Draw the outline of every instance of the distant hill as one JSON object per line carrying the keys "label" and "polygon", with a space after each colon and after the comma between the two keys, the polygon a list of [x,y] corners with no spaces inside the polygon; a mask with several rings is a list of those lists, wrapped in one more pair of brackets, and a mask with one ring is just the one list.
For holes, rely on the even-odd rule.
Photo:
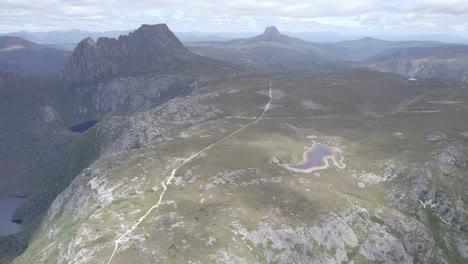
{"label": "distant hill", "polygon": [[128,34],[130,32],[129,30],[113,31],[100,32],[77,30],[68,30],[66,31],[59,31],[37,32],[29,32],[23,31],[17,32],[13,32],[6,34],[9,36],[14,36],[29,40],[41,44],[61,44],[78,43],[83,39],[88,37],[96,39],[100,37],[112,37],[114,38],[120,35]]}
{"label": "distant hill", "polygon": [[258,70],[271,72],[278,71],[282,72],[302,70],[323,71],[349,68],[355,62],[362,62],[367,61],[377,56],[381,56],[396,49],[414,47],[450,47],[454,45],[435,41],[388,41],[367,37],[355,40],[351,40],[331,43],[315,43],[292,37],[282,34],[274,27],[268,27],[263,34],[255,37],[239,39],[227,41],[218,41],[191,43],[190,50],[201,55],[207,56],[249,66]]}
{"label": "distant hill", "polygon": [[450,44],[432,41],[389,41],[377,39],[369,37],[366,37],[361,39],[334,43],[320,44],[320,47],[340,59],[352,61],[365,61],[371,58],[393,49],[411,47],[436,47],[447,46]]}
{"label": "distant hill", "polygon": [[0,37],[0,52],[3,52],[11,50],[25,49],[36,50],[41,49],[41,46],[35,43],[18,37],[10,36],[4,36]]}
{"label": "distant hill", "polygon": [[299,38],[308,41],[312,42],[325,43],[339,42],[342,41],[353,40],[362,37],[362,36],[351,35],[341,34],[335,32],[329,31],[318,31],[316,32],[285,32],[285,34],[289,36]]}
{"label": "distant hill", "polygon": [[221,42],[205,42],[197,43],[188,48],[194,52],[201,55],[228,61],[254,68],[261,71],[285,71],[308,70],[324,71],[331,68],[339,67],[338,64],[332,64],[335,60],[334,56],[315,43],[308,42],[297,38],[290,37],[280,33],[276,27],[271,26],[266,28],[263,34],[254,37]]}
{"label": "distant hill", "polygon": [[18,37],[2,36],[0,38],[0,70],[5,71],[11,71],[31,75],[52,75],[59,72],[65,64],[70,54],[70,52],[60,49],[43,46],[27,40]]}

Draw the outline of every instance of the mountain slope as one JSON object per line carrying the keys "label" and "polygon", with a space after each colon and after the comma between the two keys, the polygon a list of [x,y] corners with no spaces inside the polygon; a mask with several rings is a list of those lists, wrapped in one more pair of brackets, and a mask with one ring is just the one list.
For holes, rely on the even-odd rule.
{"label": "mountain slope", "polygon": [[[464,196],[466,183],[467,157],[466,134],[460,133],[468,130],[466,102],[445,104],[455,98],[466,98],[467,86],[449,82],[406,81],[392,75],[372,72],[355,71],[323,75],[307,73],[279,75],[275,74],[246,78],[207,86],[197,92],[145,110],[114,115],[104,119],[95,127],[96,134],[104,138],[113,137],[115,131],[124,131],[114,142],[125,145],[130,138],[153,138],[144,144],[100,157],[77,176],[70,186],[59,195],[50,208],[30,247],[14,263],[197,263],[341,263],[345,262],[430,263],[462,263],[467,257],[466,200]],[[291,171],[281,165],[299,162],[304,152],[314,141],[340,148],[344,153],[344,167],[333,166],[309,173]]]}
{"label": "mountain slope", "polygon": [[[24,250],[51,203],[61,191],[68,186],[75,176],[98,157],[129,150],[146,144],[151,141],[160,139],[159,129],[140,131],[132,128],[137,120],[132,117],[133,113],[154,108],[171,99],[184,96],[205,85],[233,78],[236,74],[243,75],[245,71],[229,63],[202,57],[188,52],[166,27],[167,26],[144,26],[129,37],[118,40],[101,40],[93,46],[92,42],[84,40],[81,47],[74,54],[68,66],[61,76],[45,77],[25,76],[10,72],[0,72],[0,124],[2,128],[0,135],[0,166],[2,170],[0,174],[0,197],[22,196],[27,198],[15,213],[14,218],[24,222],[21,232],[0,238],[0,264],[16,256]],[[92,128],[82,133],[73,132],[71,127],[90,121],[99,122],[118,116],[125,120],[118,121],[119,117],[115,117],[114,122],[103,133]],[[179,67],[170,68],[175,63],[180,63]],[[161,28],[161,34],[153,34]]]}
{"label": "mountain slope", "polygon": [[63,50],[47,47],[16,37],[4,36],[0,36],[0,71],[8,70],[24,74],[41,75],[52,75],[59,72],[65,64],[70,54],[69,52]]}

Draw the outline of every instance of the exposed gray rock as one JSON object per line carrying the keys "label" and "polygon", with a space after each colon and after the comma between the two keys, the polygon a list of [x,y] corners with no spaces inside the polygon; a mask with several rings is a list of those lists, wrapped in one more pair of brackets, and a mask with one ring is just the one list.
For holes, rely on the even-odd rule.
{"label": "exposed gray rock", "polygon": [[393,180],[394,179],[398,176],[399,172],[392,163],[388,165],[382,171],[368,172],[364,171],[357,173],[359,172],[354,172],[353,171],[352,176],[358,179],[364,183],[370,185],[378,184],[379,183]]}
{"label": "exposed gray rock", "polygon": [[398,138],[399,139],[405,139],[406,138],[404,134],[405,133],[399,132],[394,132],[393,135],[394,136]]}
{"label": "exposed gray rock", "polygon": [[460,254],[464,259],[468,259],[468,242],[467,240],[459,239],[457,242],[457,249]]}
{"label": "exposed gray rock", "polygon": [[447,139],[447,137],[445,133],[441,132],[431,132],[426,135],[426,141],[432,142],[430,141],[436,142],[434,141],[439,141]]}
{"label": "exposed gray rock", "polygon": [[428,263],[432,262],[447,263],[435,248],[434,242],[425,230],[422,224],[395,211],[388,212],[385,217],[377,213],[379,217],[385,219],[383,225],[369,220],[374,214],[365,209],[353,204],[350,209],[338,214],[331,213],[321,218],[319,224],[308,226],[300,226],[295,228],[288,226],[275,227],[265,222],[261,223],[259,229],[249,230],[236,221],[230,224],[234,234],[240,237],[247,245],[252,244],[266,256],[269,261],[278,261],[282,263],[335,263],[352,262],[354,258],[387,263],[415,263]]}
{"label": "exposed gray rock", "polygon": [[315,110],[328,111],[328,108],[320,104],[310,100],[302,100],[301,103],[303,107],[307,110]]}
{"label": "exposed gray rock", "polygon": [[402,75],[402,76],[414,78],[449,78],[463,81],[467,81],[468,71],[468,62],[463,58],[409,58],[394,59],[377,62],[368,63],[365,67],[382,72],[390,72]]}
{"label": "exposed gray rock", "polygon": [[49,123],[53,122],[58,120],[59,116],[58,112],[56,111],[54,107],[45,105],[47,106],[45,106],[41,107],[40,112],[41,117],[44,122]]}
{"label": "exposed gray rock", "polygon": [[443,162],[460,167],[465,167],[467,164],[467,159],[463,152],[460,149],[453,145],[449,145],[444,148],[437,151],[434,151],[432,154],[434,157],[436,159]]}
{"label": "exposed gray rock", "polygon": [[164,104],[146,111],[141,112],[130,115],[115,115],[97,125],[98,135],[101,139],[101,153],[106,153],[119,152],[142,147],[146,144],[170,140],[178,133],[179,129],[189,127],[214,118],[223,112],[218,109],[210,105],[203,105],[202,101],[215,95],[209,93],[195,96],[188,98],[176,98],[171,100]]}
{"label": "exposed gray rock", "polygon": [[140,111],[162,101],[163,97],[165,97],[165,93],[169,92],[175,94],[184,90],[189,91],[193,89],[195,84],[197,83],[195,79],[172,76],[154,76],[152,77],[138,77],[118,78],[106,83],[103,83],[98,86],[95,93],[92,98],[93,105],[96,110],[105,112],[123,110],[139,109]]}
{"label": "exposed gray rock", "polygon": [[459,205],[454,205],[454,203],[448,199],[446,195],[442,193],[435,198],[432,207],[434,211],[440,217],[445,221],[453,225],[459,229],[463,229],[465,226],[465,222],[463,216],[463,209],[464,211],[463,201],[458,200]]}

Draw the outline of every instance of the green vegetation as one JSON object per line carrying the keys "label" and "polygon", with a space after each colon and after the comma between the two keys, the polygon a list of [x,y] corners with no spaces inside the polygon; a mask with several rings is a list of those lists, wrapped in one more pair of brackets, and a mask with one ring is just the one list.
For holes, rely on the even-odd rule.
{"label": "green vegetation", "polygon": [[384,220],[377,217],[373,215],[370,217],[370,219],[371,221],[377,223],[382,226],[385,225],[385,221]]}
{"label": "green vegetation", "polygon": [[[132,233],[128,243],[115,259],[116,263],[158,257],[148,252],[166,252],[159,261],[180,263],[195,259],[207,263],[227,252],[231,259],[238,258],[246,262],[267,261],[264,256],[274,256],[270,261],[280,261],[281,257],[296,257],[302,259],[330,258],[340,262],[345,259],[358,263],[379,263],[368,260],[352,235],[361,243],[385,243],[390,235],[422,247],[416,252],[410,252],[417,258],[431,262],[438,259],[428,253],[440,248],[451,264],[459,261],[455,240],[447,241],[447,233],[459,239],[463,234],[440,220],[436,214],[433,219],[418,213],[422,205],[411,196],[421,198],[430,192],[413,194],[414,190],[437,190],[436,200],[446,196],[448,201],[457,201],[459,195],[464,193],[464,169],[436,160],[431,153],[449,144],[466,149],[462,134],[453,131],[468,131],[466,109],[443,105],[430,106],[444,112],[425,114],[407,112],[413,109],[427,108],[430,100],[441,100],[451,96],[468,96],[468,89],[443,82],[406,82],[392,75],[355,71],[329,75],[289,74],[274,76],[251,77],[209,86],[200,91],[197,100],[186,99],[187,111],[193,114],[199,105],[207,105],[220,110],[214,118],[196,123],[192,116],[184,117],[195,123],[176,124],[167,120],[167,138],[106,158],[106,166],[112,168],[106,176],[113,200],[83,220],[60,214],[48,224],[67,227],[69,233],[58,228],[58,241],[67,246],[74,237],[86,238],[86,232],[92,230],[94,237],[78,246],[97,262],[103,262],[112,252],[117,233],[121,234],[158,201],[161,190],[161,182],[184,159],[248,123],[252,120],[235,117],[257,117],[268,99],[265,94],[269,81],[273,78],[273,88],[283,94],[273,101],[274,106],[261,121],[206,151],[180,168],[161,203]],[[346,169],[332,167],[313,173],[294,173],[274,162],[276,156],[282,163],[300,159],[304,149],[311,146],[312,140],[343,149]],[[98,158],[95,169],[106,169],[92,149],[100,143],[91,130],[83,135],[82,148],[76,144],[73,156],[91,160]],[[50,244],[44,237],[48,229],[36,234],[31,247],[23,257],[39,258],[43,254],[40,249]],[[425,139],[433,131],[443,132],[447,138],[434,142]],[[75,174],[88,164],[74,164],[76,169],[59,170],[56,174]],[[424,99],[405,105],[408,99],[419,98],[419,93],[424,93]],[[448,167],[446,175],[438,172],[442,166]],[[342,249],[341,240],[354,247]],[[310,102],[305,106],[322,106],[316,109],[305,107],[303,101]],[[393,252],[381,252],[390,259]],[[176,113],[180,121],[184,110]],[[395,136],[394,132],[400,132],[404,137]],[[90,202],[98,202],[93,194]],[[425,237],[429,233],[435,243]],[[151,129],[152,124],[140,124]],[[421,223],[429,227],[419,229]],[[71,158],[61,165],[72,162]]]}

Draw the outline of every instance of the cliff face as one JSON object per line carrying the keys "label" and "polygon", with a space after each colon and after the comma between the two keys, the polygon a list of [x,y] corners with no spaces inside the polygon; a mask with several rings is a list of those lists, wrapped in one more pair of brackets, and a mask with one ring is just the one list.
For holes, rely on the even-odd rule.
{"label": "cliff face", "polygon": [[406,77],[421,78],[440,78],[457,80],[462,81],[468,81],[468,47],[453,45],[454,46],[434,47],[402,48],[388,52],[374,58],[364,65],[368,68],[383,72],[389,72],[399,74]]}
{"label": "cliff face", "polygon": [[419,78],[439,78],[452,79],[466,82],[468,79],[468,60],[461,58],[442,58],[438,59],[432,58],[403,58],[399,59],[395,59],[370,63],[366,64],[366,67],[378,71],[395,73],[406,77]]}
{"label": "cliff face", "polygon": [[76,48],[67,64],[59,75],[61,79],[68,81],[89,81],[109,77],[123,73],[127,74],[149,72],[157,72],[168,68],[173,67],[181,61],[190,60],[191,55],[183,45],[164,23],[156,25],[143,25],[136,31],[124,36],[120,36],[118,39],[104,38],[99,38],[96,43],[91,38],[87,38],[80,42]]}

